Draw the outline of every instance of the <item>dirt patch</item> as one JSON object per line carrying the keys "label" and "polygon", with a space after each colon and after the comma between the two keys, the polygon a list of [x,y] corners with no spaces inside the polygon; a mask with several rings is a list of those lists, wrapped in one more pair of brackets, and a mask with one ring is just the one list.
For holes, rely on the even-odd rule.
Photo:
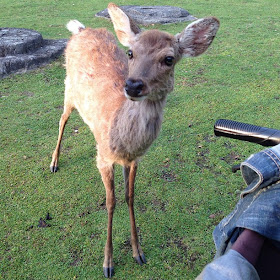
{"label": "dirt patch", "polygon": [[213,142],[212,143],[217,141],[217,137],[213,135],[207,135],[203,138],[205,142],[209,143]]}
{"label": "dirt patch", "polygon": [[161,169],[160,179],[161,177],[164,181],[169,182],[173,182],[177,180],[177,174],[170,169],[170,160],[171,159],[167,158],[163,161],[162,171]]}
{"label": "dirt patch", "polygon": [[166,203],[162,201],[161,200],[156,198],[157,199],[152,200],[152,206],[155,211],[161,211],[166,212]]}
{"label": "dirt patch", "polygon": [[[193,269],[196,264],[196,262],[200,257],[200,253],[191,251],[191,248],[184,242],[183,238],[179,238],[179,237],[172,240],[169,240],[167,244],[167,247],[173,247],[177,248],[176,252],[176,262],[178,261],[186,266],[191,269]],[[175,264],[170,264],[173,266],[176,264],[174,263]]]}
{"label": "dirt patch", "polygon": [[173,182],[177,180],[177,176],[173,171],[169,170],[162,170],[161,173],[161,178],[167,182]]}
{"label": "dirt patch", "polygon": [[[128,254],[126,253],[132,252],[131,244],[131,240],[132,239],[128,238],[120,245],[120,250],[121,250],[123,254]],[[137,235],[138,235],[139,243],[142,244],[142,238],[141,231],[139,227],[136,227]]]}
{"label": "dirt patch", "polygon": [[106,210],[106,200],[104,197],[102,200],[100,199],[97,204],[96,209],[96,211],[105,210]]}
{"label": "dirt patch", "polygon": [[20,95],[24,96],[33,97],[34,95],[34,93],[33,92],[25,91],[20,94]]}
{"label": "dirt patch", "polygon": [[143,204],[141,203],[137,203],[138,205],[137,206],[139,210],[141,213],[145,213],[147,211],[147,207]]}
{"label": "dirt patch", "polygon": [[211,220],[211,224],[213,225],[217,225],[224,217],[225,216],[223,211],[219,211],[214,213],[213,213],[209,215],[209,219]]}
{"label": "dirt patch", "polygon": [[74,136],[78,134],[79,132],[79,128],[80,127],[76,126],[72,128],[72,135],[74,135]]}
{"label": "dirt patch", "polygon": [[197,146],[197,156],[196,165],[201,168],[204,169],[210,169],[208,156],[210,152],[208,148],[205,147],[206,143],[204,146],[205,141],[207,143],[216,142],[216,140],[215,136],[210,135],[206,135],[205,137],[204,135],[203,141],[197,143],[196,148]]}
{"label": "dirt patch", "polygon": [[242,156],[238,154],[233,151],[232,150],[229,154],[224,157],[220,158],[220,159],[225,161],[226,163],[231,164],[235,163],[236,161],[240,161],[242,157]]}
{"label": "dirt patch", "polygon": [[189,248],[184,242],[182,238],[176,237],[174,239],[170,238],[165,245],[161,245],[161,248],[169,248],[169,250],[174,251],[174,259],[176,259],[176,262],[171,260],[170,261],[170,265],[171,267],[175,266],[177,262],[184,263],[186,259],[188,254]]}
{"label": "dirt patch", "polygon": [[188,268],[193,269],[196,264],[196,261],[199,260],[200,256],[200,253],[196,252],[192,252],[187,258],[186,263]]}
{"label": "dirt patch", "polygon": [[70,255],[72,259],[72,263],[71,261],[70,266],[77,266],[83,261],[82,252],[81,250],[71,249],[70,250]]}
{"label": "dirt patch", "polygon": [[198,146],[199,150],[197,153],[196,164],[199,167],[203,169],[209,169],[209,162],[208,158],[209,150],[207,149],[202,149],[202,146]]}
{"label": "dirt patch", "polygon": [[61,111],[63,111],[64,107],[63,105],[62,105],[55,106],[55,109],[57,109]]}
{"label": "dirt patch", "polygon": [[173,244],[179,249],[182,250],[186,255],[189,249],[188,246],[184,243],[182,238],[177,239],[173,240]]}
{"label": "dirt patch", "polygon": [[180,164],[185,164],[187,161],[183,158],[181,154],[176,154],[175,161],[179,163]]}
{"label": "dirt patch", "polygon": [[90,239],[96,239],[94,240],[99,239],[100,239],[100,233],[93,233],[90,235]]}
{"label": "dirt patch", "polygon": [[131,244],[130,239],[125,240],[123,243],[122,243],[120,247],[121,251],[123,251],[124,254],[128,254],[131,250]]}
{"label": "dirt patch", "polygon": [[93,210],[91,209],[93,208],[88,208],[90,207],[87,208],[82,212],[77,215],[80,219],[81,218],[91,214]]}
{"label": "dirt patch", "polygon": [[0,92],[0,98],[4,98],[9,96],[9,94],[7,93]]}

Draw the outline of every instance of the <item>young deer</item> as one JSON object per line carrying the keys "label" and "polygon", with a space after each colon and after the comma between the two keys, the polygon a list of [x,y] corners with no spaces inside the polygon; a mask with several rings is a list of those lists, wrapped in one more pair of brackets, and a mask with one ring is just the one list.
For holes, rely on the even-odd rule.
{"label": "young deer", "polygon": [[175,36],[156,30],[141,31],[121,9],[111,3],[108,8],[117,36],[121,44],[129,48],[128,56],[118,47],[113,35],[104,29],[94,29],[86,28],[77,21],[70,21],[67,26],[73,34],[66,48],[66,70],[64,111],[60,120],[58,142],[52,157],[50,168],[52,172],[58,171],[58,159],[63,130],[71,112],[75,108],[92,131],[97,143],[97,163],[106,191],[106,205],[108,213],[108,231],[103,268],[105,277],[111,278],[114,272],[113,259],[112,232],[112,223],[115,204],[114,181],[114,164],[122,164],[125,183],[125,197],[128,205],[131,228],[131,243],[134,257],[138,264],[143,265],[146,261],[138,240],[134,214],[134,185],[138,160],[146,151],[159,134],[167,94],[173,90],[174,78],[174,66],[183,56],[192,57],[202,54],[212,42],[219,27],[219,21],[212,17],[198,20],[189,25],[185,30]]}

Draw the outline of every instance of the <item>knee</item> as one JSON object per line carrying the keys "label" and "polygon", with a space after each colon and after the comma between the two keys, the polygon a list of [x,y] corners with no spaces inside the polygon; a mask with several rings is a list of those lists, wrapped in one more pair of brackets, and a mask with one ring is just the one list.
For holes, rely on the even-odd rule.
{"label": "knee", "polygon": [[113,212],[115,208],[116,204],[116,200],[117,199],[113,198],[108,199],[107,197],[106,202],[106,207],[108,212]]}
{"label": "knee", "polygon": [[132,196],[131,196],[127,193],[126,192],[125,199],[128,206],[133,206],[134,200]]}

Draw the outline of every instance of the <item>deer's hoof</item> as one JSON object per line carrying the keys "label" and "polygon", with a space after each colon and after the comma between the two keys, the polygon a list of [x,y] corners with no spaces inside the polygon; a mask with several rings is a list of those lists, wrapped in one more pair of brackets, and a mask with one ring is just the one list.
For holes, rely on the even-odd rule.
{"label": "deer's hoof", "polygon": [[135,257],[134,258],[136,262],[140,265],[142,265],[146,263],[147,262],[145,258],[144,254],[140,254],[142,255],[139,255]]}
{"label": "deer's hoof", "polygon": [[103,272],[105,277],[108,278],[112,278],[114,274],[114,267],[103,267]]}
{"label": "deer's hoof", "polygon": [[58,166],[50,166],[50,171],[54,173],[58,171]]}

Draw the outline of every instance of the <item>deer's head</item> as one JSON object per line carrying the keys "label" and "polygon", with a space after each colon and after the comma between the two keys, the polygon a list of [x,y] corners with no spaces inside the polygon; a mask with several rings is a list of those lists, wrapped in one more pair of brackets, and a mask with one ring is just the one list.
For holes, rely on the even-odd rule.
{"label": "deer's head", "polygon": [[213,40],[219,27],[219,22],[216,18],[212,17],[197,20],[190,24],[180,33],[174,36],[168,33],[157,30],[150,30],[141,32],[140,28],[119,8],[111,2],[108,6],[108,10],[113,23],[116,34],[119,40],[122,45],[129,48],[127,52],[128,58],[129,73],[125,86],[125,94],[127,98],[135,101],[139,101],[144,99],[157,100],[164,98],[167,94],[173,90],[174,78],[174,66],[183,56],[190,57],[194,57],[203,53],[209,47]]}

